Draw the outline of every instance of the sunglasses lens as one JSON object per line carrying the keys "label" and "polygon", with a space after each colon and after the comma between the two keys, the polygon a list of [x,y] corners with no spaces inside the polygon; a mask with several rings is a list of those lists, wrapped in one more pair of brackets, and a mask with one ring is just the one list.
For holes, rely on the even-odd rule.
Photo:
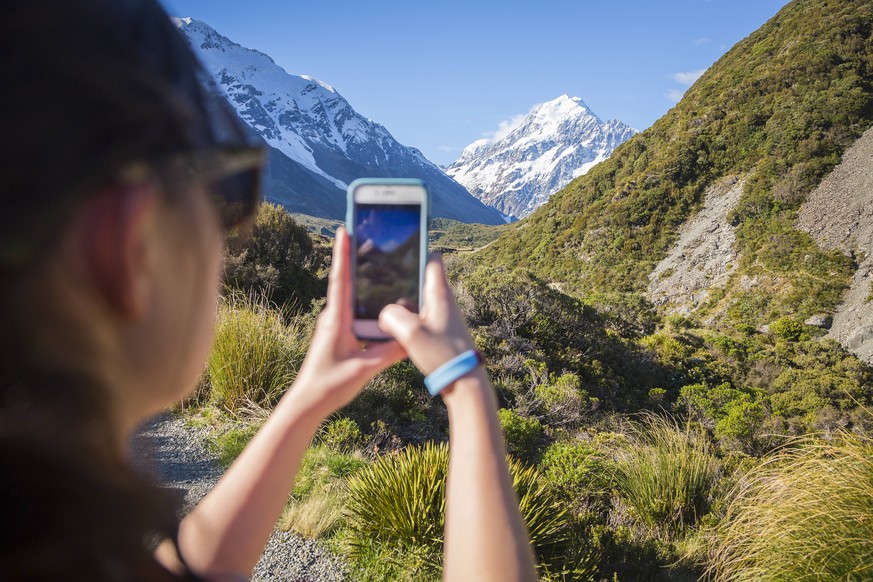
{"label": "sunglasses lens", "polygon": [[213,191],[216,199],[216,203],[223,227],[228,230],[238,226],[253,216],[259,200],[259,182],[260,174],[259,170],[249,170],[216,180],[213,184]]}

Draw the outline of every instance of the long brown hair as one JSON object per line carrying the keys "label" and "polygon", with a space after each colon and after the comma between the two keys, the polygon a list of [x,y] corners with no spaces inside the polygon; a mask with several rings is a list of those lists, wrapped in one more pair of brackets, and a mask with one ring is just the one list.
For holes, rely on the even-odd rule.
{"label": "long brown hair", "polygon": [[153,580],[174,579],[153,560],[148,540],[174,534],[177,523],[172,502],[130,469],[117,445],[107,405],[108,390],[93,378],[64,370],[39,352],[34,330],[40,328],[39,279],[41,264],[52,251],[71,211],[86,195],[111,182],[126,163],[159,159],[175,152],[209,148],[224,136],[240,140],[239,122],[225,113],[206,112],[208,97],[199,80],[200,70],[188,46],[155,0],[7,0],[0,9],[0,127],[4,127],[0,147],[0,476],[0,498],[4,507],[0,521],[0,580]]}

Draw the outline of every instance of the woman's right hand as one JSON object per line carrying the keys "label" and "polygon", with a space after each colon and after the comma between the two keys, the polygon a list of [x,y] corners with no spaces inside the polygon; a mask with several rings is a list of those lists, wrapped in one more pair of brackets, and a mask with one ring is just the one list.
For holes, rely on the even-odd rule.
{"label": "woman's right hand", "polygon": [[427,266],[425,276],[424,300],[421,313],[417,315],[397,304],[387,305],[380,314],[379,324],[382,329],[391,335],[403,346],[413,363],[426,375],[453,358],[475,347],[447,280],[440,255],[433,254]]}

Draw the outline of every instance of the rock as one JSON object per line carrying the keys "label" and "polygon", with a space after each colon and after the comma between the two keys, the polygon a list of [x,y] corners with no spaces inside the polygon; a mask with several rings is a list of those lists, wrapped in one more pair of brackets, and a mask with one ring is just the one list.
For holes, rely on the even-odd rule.
{"label": "rock", "polygon": [[868,326],[866,327],[862,327],[856,330],[847,341],[848,347],[853,350],[857,350],[866,344],[873,340],[873,327]]}
{"label": "rock", "polygon": [[816,327],[824,329],[830,329],[834,319],[830,316],[822,314],[817,314],[819,315],[814,315],[803,322],[807,325]]}

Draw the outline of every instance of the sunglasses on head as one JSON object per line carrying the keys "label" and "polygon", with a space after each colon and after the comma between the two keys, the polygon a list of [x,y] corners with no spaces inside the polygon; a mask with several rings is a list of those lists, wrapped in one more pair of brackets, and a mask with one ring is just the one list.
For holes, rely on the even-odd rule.
{"label": "sunglasses on head", "polygon": [[178,155],[161,165],[165,172],[171,173],[172,178],[178,178],[198,180],[206,184],[214,200],[223,228],[228,231],[238,227],[249,221],[254,215],[260,200],[261,176],[265,161],[265,149],[261,147],[240,146],[238,147],[224,147],[206,152],[195,152]]}
{"label": "sunglasses on head", "polygon": [[[260,200],[261,175],[266,159],[266,153],[263,147],[242,146],[238,147],[223,147],[206,152],[196,152],[177,155],[159,164],[135,163],[125,168],[116,178],[121,182],[135,182],[159,174],[173,182],[179,180],[198,180],[205,183],[214,200],[223,230],[229,231],[250,221],[255,214]],[[0,268],[11,270],[28,266],[55,230],[65,214],[76,203],[67,201],[44,211],[38,226],[24,230],[18,226],[0,234],[4,235],[0,240]]]}

